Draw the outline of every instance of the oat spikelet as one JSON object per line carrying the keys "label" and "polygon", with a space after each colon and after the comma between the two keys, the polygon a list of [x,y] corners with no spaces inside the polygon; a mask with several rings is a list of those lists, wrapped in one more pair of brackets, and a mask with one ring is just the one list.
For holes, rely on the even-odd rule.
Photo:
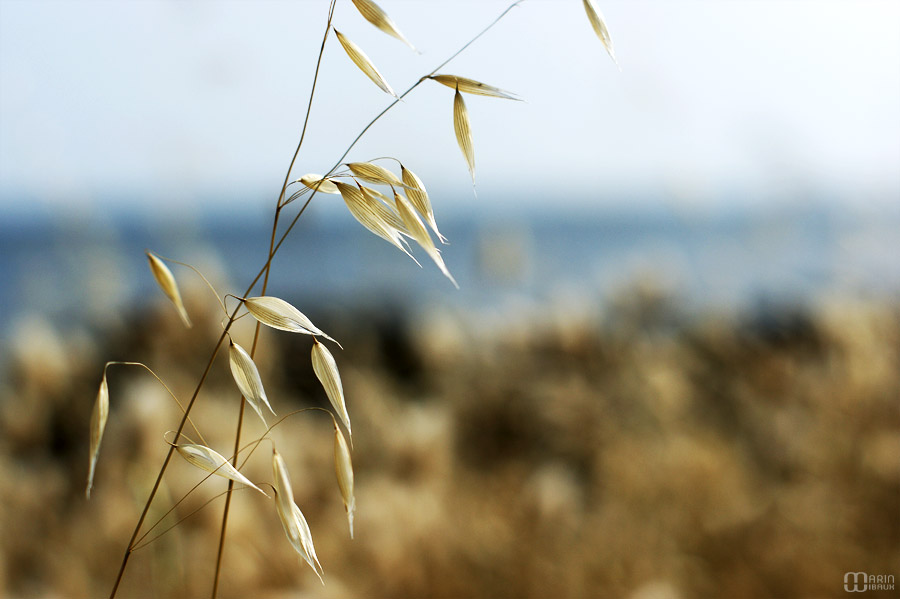
{"label": "oat spikelet", "polygon": [[404,246],[398,228],[391,224],[396,218],[384,204],[376,199],[374,201],[366,196],[361,188],[340,182],[335,182],[349,210],[356,220],[371,232],[387,241],[411,257],[408,251]]}
{"label": "oat spikelet", "polygon": [[355,162],[346,164],[355,177],[364,181],[371,183],[388,185],[400,187],[404,186],[403,182],[398,178],[392,172],[385,168],[370,162]]}
{"label": "oat spikelet", "polygon": [[249,354],[239,345],[229,339],[229,364],[234,379],[243,396],[261,419],[264,425],[268,426],[263,414],[262,406],[266,406],[273,415],[275,414],[268,400],[257,367]]}
{"label": "oat spikelet", "polygon": [[335,359],[329,350],[322,344],[317,341],[313,345],[311,356],[313,369],[324,389],[328,398],[348,432],[352,441],[352,433],[350,421],[346,406],[342,383]]}
{"label": "oat spikelet", "polygon": [[300,178],[301,183],[310,189],[315,190],[321,193],[336,194],[340,193],[334,183],[328,179],[323,178],[320,174],[311,173],[305,175]]}
{"label": "oat spikelet", "polygon": [[370,0],[352,0],[354,5],[363,17],[379,29],[391,36],[403,42],[413,50],[417,52],[416,48],[406,39],[386,13],[376,4]]}
{"label": "oat spikelet", "polygon": [[151,271],[158,284],[167,297],[172,301],[185,325],[190,328],[192,324],[183,303],[174,277],[170,270],[161,259],[151,252],[147,251],[146,254],[148,258]]}
{"label": "oat spikelet", "polygon": [[353,527],[354,513],[356,508],[354,492],[354,478],[350,450],[346,440],[335,422],[335,441],[334,445],[335,467],[338,484],[348,517],[349,530],[351,539],[353,538]]}
{"label": "oat spikelet", "polygon": [[203,470],[225,478],[251,487],[268,497],[268,495],[243,475],[227,460],[220,454],[208,447],[196,444],[181,444],[175,446],[180,455],[191,464]]}
{"label": "oat spikelet", "polygon": [[467,108],[460,92],[457,87],[455,93],[453,114],[454,120],[454,128],[458,144],[467,162],[474,186],[475,178],[475,167],[473,143]]}
{"label": "oat spikelet", "polygon": [[614,54],[613,44],[602,14],[596,5],[595,0],[583,0],[584,7],[590,22],[596,34],[599,38],[613,61],[616,65],[621,70]]}
{"label": "oat spikelet", "polygon": [[273,461],[274,485],[276,492],[275,503],[277,513],[287,537],[294,550],[309,564],[324,585],[323,571],[316,554],[308,524],[305,518],[293,499],[293,493],[286,466],[282,457],[277,451],[273,449]]}
{"label": "oat spikelet", "polygon": [[415,212],[412,206],[408,200],[395,192],[395,200],[397,208],[411,237],[424,249],[444,274],[453,284],[458,290],[459,286],[447,268],[441,256],[439,251],[435,246],[427,230]]}
{"label": "oat spikelet", "polygon": [[85,494],[89,500],[93,482],[93,480],[101,442],[107,420],[109,407],[109,393],[105,368],[93,410],[92,415],[90,429],[90,454],[89,470]]}
{"label": "oat spikelet", "polygon": [[326,334],[318,328],[300,311],[286,301],[276,297],[268,296],[263,296],[244,299],[244,305],[252,316],[261,323],[273,328],[290,332],[306,334],[323,337],[337,343],[334,339]]}
{"label": "oat spikelet", "polygon": [[396,98],[396,94],[368,57],[357,45],[341,34],[338,30],[334,29],[337,38],[347,54],[354,63],[382,90]]}
{"label": "oat spikelet", "polygon": [[401,177],[403,182],[406,186],[406,195],[410,202],[416,210],[425,220],[443,244],[448,241],[441,234],[438,229],[429,197],[423,183],[417,175],[410,170],[405,168],[401,163]]}
{"label": "oat spikelet", "polygon": [[394,202],[384,194],[377,190],[369,187],[360,185],[359,188],[372,210],[376,211],[386,224],[400,232],[405,232],[405,225],[397,212],[393,208]]}
{"label": "oat spikelet", "polygon": [[452,89],[458,88],[460,92],[491,97],[522,101],[510,92],[501,89],[472,79],[445,74],[431,76],[430,78]]}

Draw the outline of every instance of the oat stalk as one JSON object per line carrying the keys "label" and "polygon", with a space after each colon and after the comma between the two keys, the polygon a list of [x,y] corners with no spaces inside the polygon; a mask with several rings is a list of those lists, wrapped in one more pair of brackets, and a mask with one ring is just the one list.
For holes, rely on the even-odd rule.
{"label": "oat stalk", "polygon": [[[330,30],[336,1],[330,0],[327,23],[320,50],[309,101],[299,142],[289,165],[276,205],[267,259],[242,296],[248,297],[262,278],[261,294],[266,294],[272,261],[318,191],[313,190],[283,232],[278,236],[278,228],[281,211],[286,204],[285,197],[291,174],[305,138],[326,41]],[[373,118],[369,122],[352,141],[323,178],[332,176],[364,135],[406,96],[467,49],[491,29],[523,0],[519,0],[509,5],[500,15],[438,66],[413,84]],[[109,597],[115,597],[129,562],[129,558],[136,548],[136,542],[175,450],[175,445],[170,445],[126,548]],[[200,392],[208,378],[214,362],[243,306],[239,304],[229,315],[217,340],[214,344],[209,357],[175,432],[176,439],[181,435]],[[212,594],[214,599],[217,595],[233,481],[229,481],[221,529]],[[243,398],[240,403],[233,462],[236,462],[243,421],[244,403]],[[260,328],[257,322],[250,353],[253,358],[257,346]]]}

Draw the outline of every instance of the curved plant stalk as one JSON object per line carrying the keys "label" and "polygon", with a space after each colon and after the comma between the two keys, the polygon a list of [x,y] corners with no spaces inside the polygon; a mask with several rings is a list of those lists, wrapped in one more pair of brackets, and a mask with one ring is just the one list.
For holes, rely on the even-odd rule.
{"label": "curved plant stalk", "polygon": [[191,328],[192,324],[183,303],[178,286],[173,274],[160,257],[148,250],[146,253],[151,271],[159,286],[164,293],[172,302],[184,324],[187,328]]}
{"label": "curved plant stalk", "polygon": [[[263,269],[264,276],[261,291],[262,296],[267,291],[272,259],[277,251],[275,240],[281,211],[286,204],[285,198],[291,174],[304,141],[308,126],[326,42],[331,28],[336,0],[330,0],[325,29],[319,51],[310,94],[299,141],[286,172],[276,204],[269,244],[268,257]],[[227,526],[234,483],[229,480],[220,531],[211,597],[217,597]],[[234,465],[237,466],[237,457],[240,444],[243,423],[244,403],[243,398],[240,403],[234,446]],[[252,360],[255,356],[262,324],[257,322],[254,328],[254,335],[249,355]],[[244,295],[248,295],[255,285],[255,280]],[[297,217],[306,209],[304,205]]]}

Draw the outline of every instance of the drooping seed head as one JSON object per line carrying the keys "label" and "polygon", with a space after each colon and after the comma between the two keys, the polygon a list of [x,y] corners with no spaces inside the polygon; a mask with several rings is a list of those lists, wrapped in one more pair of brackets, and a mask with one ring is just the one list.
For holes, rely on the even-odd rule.
{"label": "drooping seed head", "polygon": [[314,325],[303,313],[286,301],[272,296],[261,296],[243,299],[244,304],[250,314],[261,323],[273,328],[285,331],[324,337],[336,343],[337,342]]}
{"label": "drooping seed head", "polygon": [[192,324],[182,301],[177,284],[173,275],[170,270],[161,259],[151,252],[146,252],[151,271],[160,288],[175,306],[180,316],[186,327],[190,328]]}
{"label": "drooping seed head", "polygon": [[454,122],[454,129],[459,146],[467,163],[472,180],[474,185],[475,179],[475,163],[473,142],[468,113],[464,100],[458,88],[455,90],[453,116]]}
{"label": "drooping seed head", "polygon": [[401,177],[403,182],[406,186],[405,194],[415,209],[428,224],[443,244],[447,241],[439,231],[436,222],[431,202],[424,184],[416,174],[401,164]]}
{"label": "drooping seed head", "polygon": [[404,247],[400,232],[393,223],[401,222],[398,216],[394,213],[376,196],[364,194],[363,188],[339,182],[335,182],[349,210],[356,220],[371,232],[387,241],[411,257],[408,250]]}
{"label": "drooping seed head", "polygon": [[354,478],[350,450],[346,440],[335,422],[335,440],[334,445],[335,467],[338,484],[348,517],[348,521],[350,533],[350,537],[353,538],[353,523],[356,506],[354,492]]}
{"label": "drooping seed head", "polygon": [[263,414],[262,405],[275,414],[267,398],[258,369],[250,356],[242,347],[230,340],[229,349],[229,359],[230,369],[236,384],[243,396],[261,419],[264,425],[268,426]]}
{"label": "drooping seed head", "polygon": [[108,417],[109,403],[109,394],[106,373],[105,369],[103,375],[92,413],[90,428],[90,449],[89,470],[85,494],[89,500],[90,497],[100,446]]}
{"label": "drooping seed head", "polygon": [[346,164],[355,177],[364,181],[371,183],[389,185],[401,187],[404,186],[403,182],[393,173],[387,169],[371,162],[354,162]]}
{"label": "drooping seed head", "polygon": [[340,193],[334,183],[328,179],[324,178],[320,175],[314,173],[310,173],[303,176],[299,179],[301,183],[310,189],[316,190],[321,193],[336,194]]}
{"label": "drooping seed head", "polygon": [[439,75],[434,75],[429,78],[453,89],[459,89],[460,92],[476,95],[522,101],[510,92],[501,89],[472,79],[446,74]]}
{"label": "drooping seed head", "polygon": [[602,13],[596,5],[595,0],[583,0],[583,4],[588,18],[592,27],[613,61],[617,67],[619,66],[614,54],[613,43],[604,19]]}
{"label": "drooping seed head", "polygon": [[335,359],[329,350],[322,344],[316,341],[312,347],[311,358],[314,371],[323,387],[330,402],[352,438],[352,432],[340,376]]}
{"label": "drooping seed head", "polygon": [[186,461],[203,470],[225,478],[251,487],[268,497],[266,493],[243,475],[227,460],[219,453],[206,446],[195,444],[181,444],[174,447]]}
{"label": "drooping seed head", "polygon": [[304,559],[317,575],[324,585],[323,571],[316,554],[310,530],[306,520],[293,498],[291,485],[285,462],[279,453],[273,447],[273,464],[274,486],[276,491],[275,504],[277,513],[282,524],[286,537],[296,552]]}
{"label": "drooping seed head", "polygon": [[397,96],[385,79],[362,49],[337,30],[333,29],[337,38],[352,62],[381,89],[396,98]]}
{"label": "drooping seed head", "polygon": [[394,207],[394,203],[388,196],[373,188],[360,185],[359,189],[362,193],[369,207],[385,224],[401,233],[406,234],[405,225]]}
{"label": "drooping seed head", "polygon": [[371,0],[352,0],[354,5],[363,17],[378,28],[387,34],[392,36],[408,45],[412,50],[416,51],[416,48],[406,39],[386,13],[376,4]]}
{"label": "drooping seed head", "polygon": [[446,277],[452,282],[455,287],[460,288],[447,268],[441,256],[439,251],[435,246],[427,230],[421,221],[408,200],[399,194],[395,193],[395,202],[398,210],[411,236],[428,254]]}

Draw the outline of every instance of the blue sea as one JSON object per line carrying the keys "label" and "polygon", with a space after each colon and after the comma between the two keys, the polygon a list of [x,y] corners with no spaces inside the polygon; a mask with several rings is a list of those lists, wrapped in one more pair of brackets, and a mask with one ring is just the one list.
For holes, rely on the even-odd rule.
{"label": "blue sea", "polygon": [[[443,257],[461,287],[457,291],[422,251],[412,251],[422,266],[358,225],[352,218],[322,218],[313,213],[301,220],[274,260],[270,292],[305,305],[325,303],[345,307],[391,302],[413,309],[437,307],[502,317],[518,306],[542,306],[574,301],[600,310],[635,285],[650,285],[674,299],[688,311],[737,310],[760,305],[798,305],[838,295],[890,300],[900,297],[900,214],[897,210],[863,211],[812,204],[803,208],[681,212],[659,209],[527,214],[448,218],[439,224],[450,244],[442,246]],[[144,250],[193,264],[221,286],[219,292],[243,293],[264,262],[271,224],[263,216],[233,215],[209,219],[117,218],[19,218],[0,222],[0,334],[7,336],[14,321],[37,313],[58,324],[99,322],[159,293],[147,267]],[[171,266],[180,281],[195,277],[188,269]]]}

